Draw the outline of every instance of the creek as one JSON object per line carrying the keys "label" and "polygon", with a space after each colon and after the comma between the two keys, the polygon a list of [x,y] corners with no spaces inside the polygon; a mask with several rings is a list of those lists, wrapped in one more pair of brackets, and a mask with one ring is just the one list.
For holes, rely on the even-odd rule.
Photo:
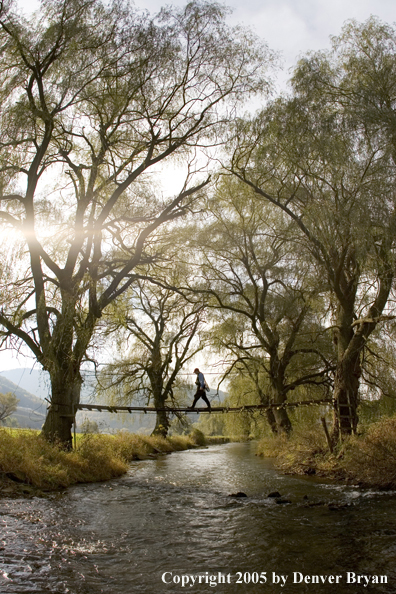
{"label": "creek", "polygon": [[[233,443],[201,449],[178,452],[156,459],[132,463],[129,473],[118,480],[74,487],[48,498],[0,500],[0,593],[105,594],[175,594],[180,592],[236,594],[240,593],[295,594],[390,594],[396,592],[396,494],[322,482],[312,477],[289,477],[276,472],[269,461],[254,456],[254,444]],[[277,490],[288,503],[278,503],[267,495]],[[369,582],[355,583],[359,575],[369,576]],[[238,490],[246,493],[247,497],[229,497]],[[387,583],[372,583],[380,580],[380,576],[386,576]],[[287,579],[283,587],[281,576]]]}

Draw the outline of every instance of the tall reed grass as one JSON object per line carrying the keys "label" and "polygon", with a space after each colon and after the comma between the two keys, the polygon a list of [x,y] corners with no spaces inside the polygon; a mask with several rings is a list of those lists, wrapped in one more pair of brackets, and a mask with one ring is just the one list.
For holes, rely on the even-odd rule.
{"label": "tall reed grass", "polygon": [[196,447],[194,437],[177,436],[166,439],[155,436],[151,437],[121,432],[115,435],[88,435],[79,438],[76,450],[69,452],[63,450],[55,444],[51,444],[44,440],[38,432],[11,430],[2,427],[0,431],[0,484],[10,480],[28,484],[35,488],[45,491],[57,490],[77,483],[103,481],[120,476],[128,470],[130,461],[144,458],[148,456]]}

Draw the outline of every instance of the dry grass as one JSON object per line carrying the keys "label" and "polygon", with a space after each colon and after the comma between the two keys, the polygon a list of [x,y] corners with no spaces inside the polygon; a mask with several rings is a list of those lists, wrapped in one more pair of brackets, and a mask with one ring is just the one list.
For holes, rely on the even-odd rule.
{"label": "dry grass", "polygon": [[128,470],[129,461],[146,458],[147,456],[191,448],[198,446],[193,437],[178,436],[169,438],[143,436],[121,432],[114,436],[108,435],[89,435],[80,437],[76,451],[67,452],[47,442],[36,431],[21,431],[0,429],[0,489],[2,484],[10,491],[10,481],[30,485],[35,488],[45,491],[57,490],[77,483],[103,481],[120,476]]}
{"label": "dry grass", "polygon": [[261,440],[258,445],[257,454],[273,458],[276,467],[286,473],[299,474],[316,474],[319,476],[332,476],[339,475],[340,471],[336,455],[330,455],[324,434],[320,429],[309,429],[311,430],[293,432],[292,436],[288,439],[282,436]]}
{"label": "dry grass", "polygon": [[360,435],[350,437],[338,446],[333,454],[329,452],[323,431],[319,427],[315,430],[299,431],[293,434],[290,439],[279,437],[262,440],[258,445],[257,454],[273,458],[276,467],[286,473],[301,474],[314,474],[318,476],[341,480],[346,480],[362,486],[383,489],[396,489],[396,416],[389,418],[385,418],[371,425]]}
{"label": "dry grass", "polygon": [[63,488],[78,482],[89,482],[106,480],[123,474],[127,469],[127,463],[113,452],[106,441],[97,441],[95,445],[88,440],[81,440],[78,450],[70,452],[66,452],[59,448],[48,443],[36,432],[11,433],[3,429],[0,433],[0,470],[4,473],[11,473],[21,481],[43,490],[49,490]]}
{"label": "dry grass", "polygon": [[396,489],[396,416],[378,421],[370,425],[362,436],[353,436],[345,444],[340,456],[340,462],[348,477],[363,486],[376,487],[383,489]]}

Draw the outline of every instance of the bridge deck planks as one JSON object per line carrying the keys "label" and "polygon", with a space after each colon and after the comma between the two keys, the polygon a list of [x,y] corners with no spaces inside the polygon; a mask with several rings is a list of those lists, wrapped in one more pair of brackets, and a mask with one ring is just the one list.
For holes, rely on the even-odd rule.
{"label": "bridge deck planks", "polygon": [[122,412],[126,412],[130,413],[135,412],[154,413],[158,412],[179,413],[215,413],[242,412],[246,412],[259,410],[263,411],[275,408],[287,408],[301,406],[306,406],[324,404],[332,404],[332,399],[322,399],[322,400],[291,402],[286,402],[282,404],[274,404],[266,405],[262,404],[256,405],[248,405],[237,407],[216,407],[212,406],[211,409],[205,408],[171,407],[158,408],[145,406],[122,406],[98,405],[86,403],[81,403],[75,406],[75,410],[83,410],[103,412],[111,412],[115,413]]}

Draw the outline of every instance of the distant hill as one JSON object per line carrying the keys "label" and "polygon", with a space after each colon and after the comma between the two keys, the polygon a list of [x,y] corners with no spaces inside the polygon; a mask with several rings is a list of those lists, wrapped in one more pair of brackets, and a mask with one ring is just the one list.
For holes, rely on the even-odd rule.
{"label": "distant hill", "polygon": [[41,398],[39,398],[30,392],[23,388],[17,385],[2,375],[0,375],[0,392],[3,393],[12,392],[19,400],[19,406],[26,407],[31,407],[35,408],[44,405]]}
{"label": "distant hill", "polygon": [[1,377],[5,378],[22,389],[27,391],[31,394],[43,399],[49,396],[49,384],[47,380],[47,375],[45,372],[34,369],[23,368],[21,369],[14,369],[1,372]]}
{"label": "distant hill", "polygon": [[[26,391],[35,396],[42,399],[49,398],[51,393],[49,374],[45,371],[38,369],[20,368],[0,372],[0,376],[7,379]],[[92,381],[86,377],[81,392],[81,400],[88,402],[94,392],[94,387]],[[84,372],[82,374],[84,377]]]}
{"label": "distant hill", "polygon": [[30,393],[26,390],[20,387],[5,377],[0,375],[0,393],[6,393],[10,392],[16,396],[19,401],[17,411],[12,415],[17,421],[19,426],[40,429],[45,419],[47,403],[41,399]]}

